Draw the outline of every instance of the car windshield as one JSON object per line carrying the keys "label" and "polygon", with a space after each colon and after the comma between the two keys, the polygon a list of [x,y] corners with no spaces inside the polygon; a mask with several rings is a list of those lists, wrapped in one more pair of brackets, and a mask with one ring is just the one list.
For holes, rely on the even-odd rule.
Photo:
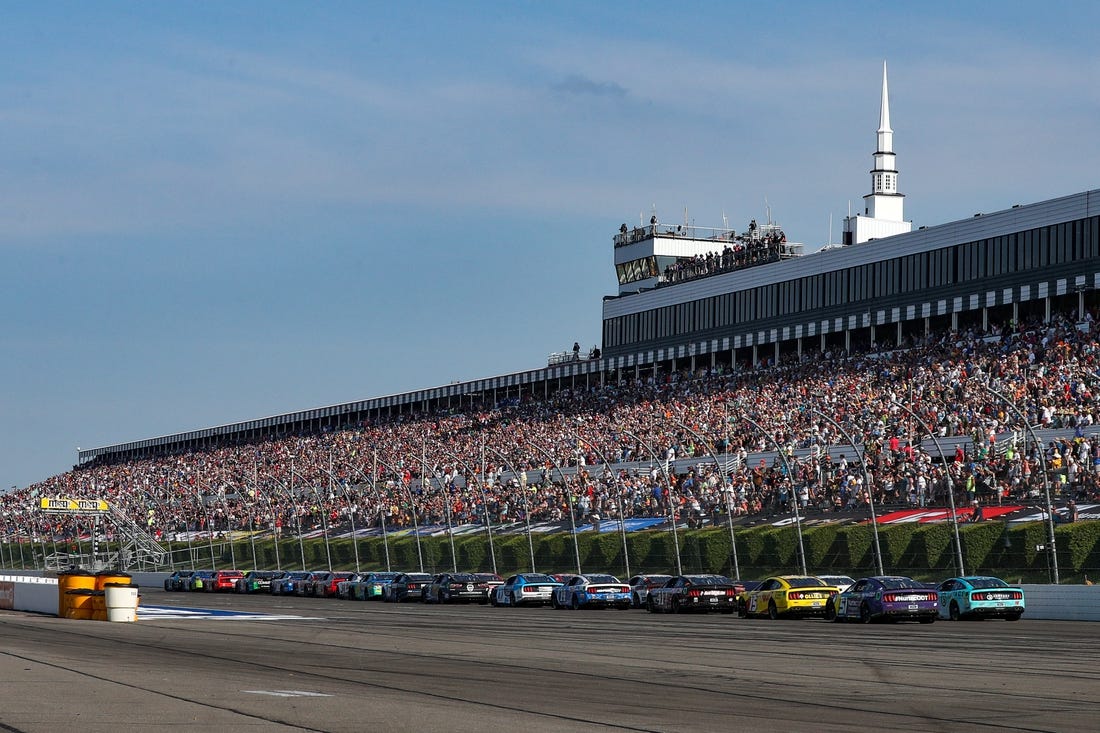
{"label": "car windshield", "polygon": [[590,575],[586,577],[590,583],[620,583],[619,579],[610,575]]}
{"label": "car windshield", "polygon": [[820,579],[813,577],[793,577],[785,579],[791,587],[803,588],[804,587],[822,587],[823,583]]}
{"label": "car windshield", "polygon": [[540,574],[527,574],[520,576],[525,582],[534,583],[555,583],[556,581],[548,575]]}
{"label": "car windshield", "polygon": [[972,578],[968,579],[973,588],[978,589],[999,588],[1008,587],[1008,584],[998,578],[988,577],[982,577],[978,578]]}
{"label": "car windshield", "polygon": [[880,581],[884,589],[889,590],[916,589],[923,589],[925,585],[912,579],[904,577],[889,577],[887,578],[881,578]]}

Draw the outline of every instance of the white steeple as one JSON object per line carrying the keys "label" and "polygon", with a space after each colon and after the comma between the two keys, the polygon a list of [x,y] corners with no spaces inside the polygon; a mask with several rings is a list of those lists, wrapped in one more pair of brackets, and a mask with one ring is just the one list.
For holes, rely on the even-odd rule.
{"label": "white steeple", "polygon": [[911,222],[904,221],[903,214],[904,196],[898,192],[898,176],[893,149],[893,132],[890,121],[889,98],[886,61],[883,65],[879,126],[877,132],[877,148],[873,156],[874,168],[870,171],[872,179],[872,192],[864,196],[865,209],[862,215],[850,216],[845,220],[845,244],[852,244],[911,231]]}

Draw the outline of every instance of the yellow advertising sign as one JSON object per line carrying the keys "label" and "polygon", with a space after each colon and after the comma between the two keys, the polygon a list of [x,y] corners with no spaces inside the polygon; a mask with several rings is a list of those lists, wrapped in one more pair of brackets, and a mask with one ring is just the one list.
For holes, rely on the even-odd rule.
{"label": "yellow advertising sign", "polygon": [[109,509],[107,501],[99,499],[81,499],[59,497],[55,498],[40,498],[40,509],[45,512],[82,514],[93,513],[106,513]]}

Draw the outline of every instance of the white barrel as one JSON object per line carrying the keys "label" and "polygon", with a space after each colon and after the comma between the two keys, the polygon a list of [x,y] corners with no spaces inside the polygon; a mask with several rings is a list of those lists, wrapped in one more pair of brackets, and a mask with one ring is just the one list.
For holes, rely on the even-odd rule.
{"label": "white barrel", "polygon": [[107,613],[107,621],[112,622],[135,622],[138,603],[138,587],[134,585],[107,585],[104,590]]}

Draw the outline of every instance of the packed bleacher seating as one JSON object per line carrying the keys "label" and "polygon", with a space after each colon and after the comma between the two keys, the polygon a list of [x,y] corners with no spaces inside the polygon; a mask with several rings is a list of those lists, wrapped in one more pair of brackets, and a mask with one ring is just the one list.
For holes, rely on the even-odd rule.
{"label": "packed bleacher seating", "polygon": [[[1100,423],[1097,329],[1090,314],[1085,330],[1072,315],[1048,323],[1028,322],[989,331],[937,334],[892,350],[861,354],[811,353],[762,368],[662,374],[588,390],[563,390],[546,398],[445,414],[402,417],[357,427],[128,462],[86,465],[0,497],[1,534],[65,539],[88,534],[88,521],[41,514],[32,509],[35,498],[53,496],[104,498],[158,538],[189,531],[265,530],[282,534],[346,525],[404,527],[414,524],[508,522],[573,518],[668,516],[671,511],[695,526],[722,521],[728,511],[737,516],[788,512],[795,501],[803,511],[825,512],[866,507],[869,498],[886,505],[943,506],[950,496],[960,505],[1015,500],[1037,502],[1043,487],[1041,452],[1059,500],[1098,498],[1097,474],[1100,446],[1091,431]],[[1043,445],[1005,443],[1005,434],[1022,426],[987,386],[1010,397],[1032,426],[1069,428],[1073,437]],[[941,461],[920,446],[927,435],[898,403],[912,409],[951,450],[956,436],[968,436],[967,446]],[[856,451],[837,429],[814,411],[831,416],[866,452],[866,479]],[[665,477],[666,460],[696,458],[689,473]],[[749,464],[748,454],[771,450],[773,460]],[[790,474],[778,451],[789,457]],[[428,476],[420,482],[425,456]]]}

